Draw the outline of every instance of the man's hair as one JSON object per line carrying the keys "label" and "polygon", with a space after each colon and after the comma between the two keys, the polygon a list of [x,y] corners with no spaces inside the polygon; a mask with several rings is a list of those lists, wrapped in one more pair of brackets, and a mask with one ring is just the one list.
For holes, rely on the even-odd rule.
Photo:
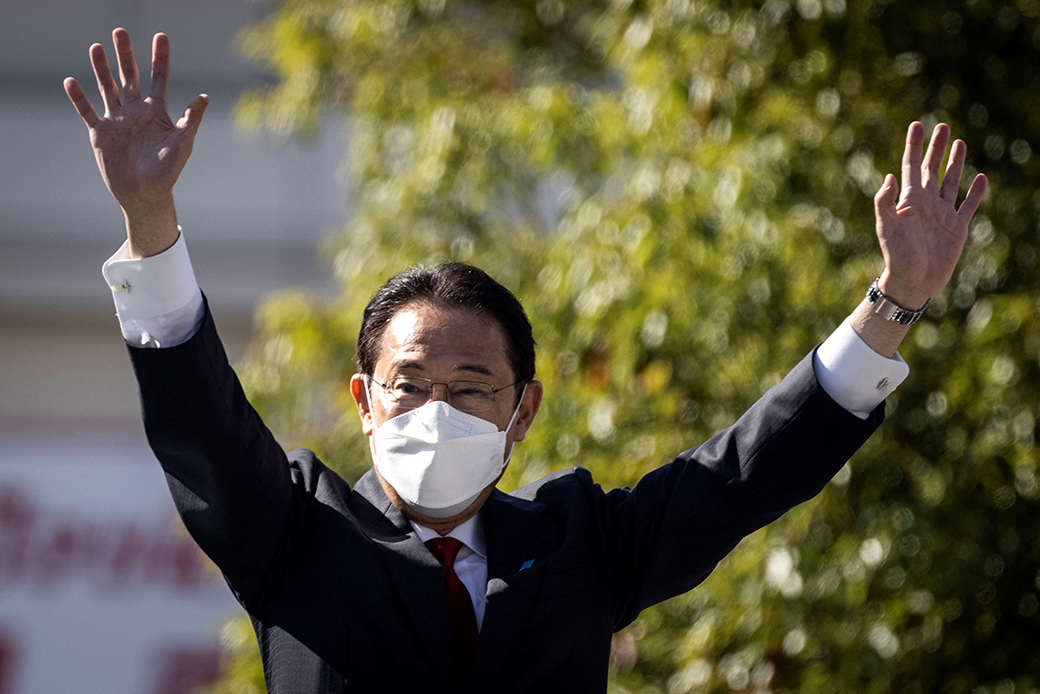
{"label": "man's hair", "polygon": [[520,303],[512,293],[482,270],[466,264],[449,262],[431,268],[421,267],[410,268],[390,278],[374,295],[364,310],[357,346],[357,363],[360,374],[374,375],[374,367],[382,346],[383,335],[388,324],[399,311],[407,306],[425,303],[449,309],[467,309],[482,313],[496,320],[501,327],[506,338],[507,358],[518,381],[530,381],[535,375],[535,344],[530,323]]}

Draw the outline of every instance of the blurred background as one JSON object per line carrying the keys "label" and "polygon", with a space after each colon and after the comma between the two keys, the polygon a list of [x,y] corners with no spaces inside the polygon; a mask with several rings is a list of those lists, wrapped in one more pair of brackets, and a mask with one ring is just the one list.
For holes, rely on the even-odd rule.
{"label": "blurred background", "polygon": [[[308,446],[353,482],[370,464],[348,392],[358,318],[369,295],[389,274],[411,264],[449,258],[480,265],[518,294],[533,319],[546,398],[540,418],[499,484],[509,490],[564,466],[587,466],[605,488],[628,484],[731,423],[849,314],[880,270],[871,199],[888,171],[897,173],[907,124],[948,122],[970,152],[961,194],[977,170],[992,181],[954,276],[901,346],[912,375],[887,401],[887,422],[820,495],[744,541],[698,589],[653,608],[616,636],[610,664],[610,692],[933,692],[1007,694],[1040,690],[1040,492],[1036,425],[1040,404],[1040,3],[1036,0],[890,1],[544,0],[287,0],[269,5],[213,3],[5,6],[0,12],[0,135],[1,469],[0,691],[61,691],[59,681],[107,691],[264,691],[255,641],[214,574],[204,572],[174,522],[159,471],[142,441],[132,380],[99,266],[122,240],[121,218],[97,174],[82,125],[59,87],[68,73],[91,84],[86,47],[126,25],[142,55],[154,30],[172,36],[174,109],[204,90],[214,97],[176,196],[195,267],[250,398],[286,448]],[[101,636],[96,625],[118,621],[121,628]]]}
{"label": "blurred background", "polygon": [[251,2],[49,1],[4,3],[0,7],[0,556],[0,693],[17,694],[81,691],[121,693],[182,692],[217,673],[219,626],[238,607],[217,572],[205,567],[179,525],[161,472],[144,440],[135,386],[101,266],[125,238],[121,214],[98,174],[85,128],[63,93],[62,79],[75,75],[101,109],[86,53],[90,43],[101,42],[112,56],[111,31],[116,25],[129,28],[146,75],[152,33],[165,30],[173,40],[171,110],[183,109],[198,92],[210,93],[212,104],[177,196],[199,278],[220,307],[215,310],[233,360],[241,357],[251,332],[254,307],[268,292],[289,285],[327,293],[331,282],[316,253],[320,239],[342,223],[347,201],[338,171],[344,147],[340,128],[329,127],[319,147],[239,134],[230,115],[239,92],[265,76],[242,58],[234,40],[244,26],[265,16],[270,6]]}

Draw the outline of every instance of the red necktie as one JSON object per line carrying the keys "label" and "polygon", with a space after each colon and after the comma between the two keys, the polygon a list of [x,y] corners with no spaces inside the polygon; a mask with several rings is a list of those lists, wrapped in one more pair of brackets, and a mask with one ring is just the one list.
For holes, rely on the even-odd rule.
{"label": "red necktie", "polygon": [[476,649],[478,634],[475,615],[470,595],[454,569],[455,559],[462,545],[459,540],[449,537],[440,537],[429,540],[425,544],[442,565],[446,585],[450,619],[455,640],[462,680],[467,680]]}

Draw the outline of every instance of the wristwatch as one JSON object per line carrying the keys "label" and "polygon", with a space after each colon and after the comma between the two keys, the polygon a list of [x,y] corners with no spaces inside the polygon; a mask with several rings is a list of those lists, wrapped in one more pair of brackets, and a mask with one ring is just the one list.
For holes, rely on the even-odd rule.
{"label": "wristwatch", "polygon": [[930,298],[920,309],[914,310],[907,309],[898,305],[882,293],[878,287],[879,278],[876,278],[866,293],[866,297],[873,307],[873,312],[885,319],[908,326],[916,322],[923,314],[928,305]]}

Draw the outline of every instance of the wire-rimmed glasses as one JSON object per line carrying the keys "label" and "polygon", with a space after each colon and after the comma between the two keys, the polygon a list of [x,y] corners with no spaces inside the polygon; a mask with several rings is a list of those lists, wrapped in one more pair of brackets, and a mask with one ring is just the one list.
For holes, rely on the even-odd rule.
{"label": "wire-rimmed glasses", "polygon": [[475,413],[488,411],[493,407],[496,393],[520,384],[522,380],[497,388],[485,382],[456,380],[444,383],[421,377],[401,376],[393,378],[387,383],[381,383],[369,375],[370,381],[383,389],[384,401],[389,410],[405,411],[420,407],[432,399],[434,386],[445,386],[445,400],[453,407],[464,412]]}

